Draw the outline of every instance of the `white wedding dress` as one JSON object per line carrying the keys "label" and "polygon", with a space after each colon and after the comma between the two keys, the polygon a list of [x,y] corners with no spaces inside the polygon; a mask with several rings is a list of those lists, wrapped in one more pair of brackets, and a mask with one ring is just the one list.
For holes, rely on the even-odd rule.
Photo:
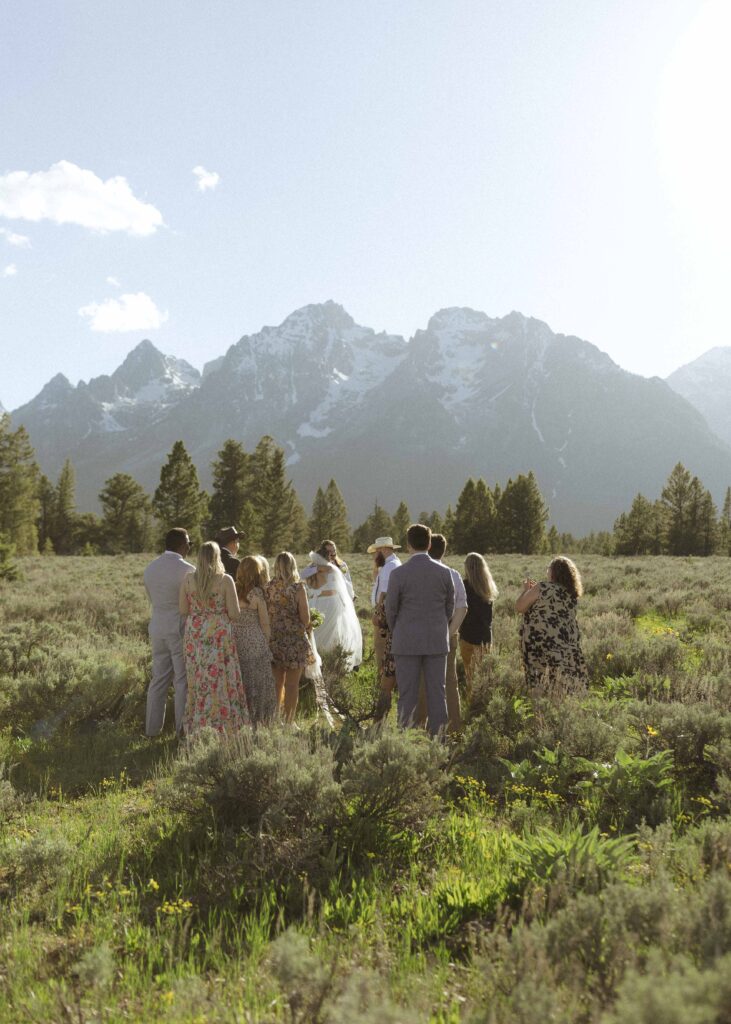
{"label": "white wedding dress", "polygon": [[333,650],[339,646],[347,655],[346,664],[348,672],[362,663],[363,643],[361,627],[356,613],[352,595],[352,589],[341,570],[314,552],[310,554],[312,559],[319,569],[327,568],[328,572],[324,585],[317,589],[308,588],[310,608],[320,612],[324,620],[320,626],[313,631],[318,651],[323,652]]}

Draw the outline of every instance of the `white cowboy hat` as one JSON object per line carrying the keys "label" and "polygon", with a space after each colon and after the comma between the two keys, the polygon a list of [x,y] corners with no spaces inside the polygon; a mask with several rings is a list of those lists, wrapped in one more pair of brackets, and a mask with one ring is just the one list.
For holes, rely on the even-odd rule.
{"label": "white cowboy hat", "polygon": [[378,549],[384,547],[401,550],[401,545],[394,544],[392,537],[388,536],[382,536],[375,539],[373,544],[367,548],[367,553],[372,554]]}

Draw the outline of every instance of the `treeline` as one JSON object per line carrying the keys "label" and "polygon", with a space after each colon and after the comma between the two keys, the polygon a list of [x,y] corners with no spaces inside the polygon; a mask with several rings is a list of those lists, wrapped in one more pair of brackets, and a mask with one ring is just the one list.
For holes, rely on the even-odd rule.
{"label": "treeline", "polygon": [[636,496],[629,511],[620,515],[615,523],[613,535],[614,553],[624,555],[662,554],[707,556],[716,554],[731,555],[731,488],[727,488],[723,508],[719,514],[712,497],[697,476],[693,475],[679,462],[671,472],[659,498],[653,501],[641,494]]}
{"label": "treeline", "polygon": [[107,479],[99,495],[101,515],[77,512],[74,468],[68,459],[54,483],[41,473],[24,427],[12,431],[9,415],[0,415],[0,578],[14,576],[13,554],[116,554],[156,550],[170,524],[187,527],[194,545],[232,523],[246,534],[246,548],[270,555],[284,548],[302,552],[329,537],[344,551],[364,551],[376,536],[391,535],[403,547],[408,526],[415,518],[448,537],[451,552],[513,553],[568,552],[628,555],[655,554],[694,555],[731,554],[731,487],[719,516],[709,491],[679,463],[673,470],[658,500],[652,501],[638,493],[629,511],[619,516],[612,532],[604,531],[580,539],[546,526],[549,512],[532,471],[490,488],[482,478],[467,480],[453,507],[413,515],[403,500],[392,514],[376,502],[371,513],[355,530],[351,530],[346,503],[334,478],[317,490],[309,517],[286,473],[285,452],[267,435],[248,453],[239,441],[227,439],[211,465],[212,486],[210,495],[201,488],[196,468],[182,441],[176,441],[161,470],[158,486],[151,496],[130,474],[118,473]]}

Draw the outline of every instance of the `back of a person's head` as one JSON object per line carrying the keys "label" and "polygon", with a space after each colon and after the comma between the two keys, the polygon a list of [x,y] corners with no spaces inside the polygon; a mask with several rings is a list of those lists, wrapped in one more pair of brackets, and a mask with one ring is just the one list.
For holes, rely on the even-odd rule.
{"label": "back of a person's head", "polygon": [[221,558],[219,545],[211,540],[201,544],[198,554],[195,575],[195,584],[198,594],[202,600],[206,600],[211,593],[216,578],[225,576],[225,570]]}
{"label": "back of a person's head", "polygon": [[254,556],[259,564],[261,574],[262,586],[270,580],[270,569],[268,561],[263,555]]}
{"label": "back of a person's head", "polygon": [[579,571],[574,562],[565,556],[557,556],[550,562],[550,575],[551,581],[568,591],[574,599],[578,599],[583,593],[583,585]]}
{"label": "back of a person's head", "polygon": [[165,536],[165,550],[177,553],[181,553],[189,548],[189,540],[187,531],[184,528],[176,527],[170,529]]}
{"label": "back of a person's head", "polygon": [[447,542],[445,536],[439,533],[432,533],[429,549],[429,554],[436,560],[440,560],[444,555],[447,549]]}
{"label": "back of a person's head", "polygon": [[482,555],[472,551],[465,557],[465,573],[467,580],[475,593],[484,600],[490,602],[495,600],[499,593],[487,563]]}
{"label": "back of a person's head", "polygon": [[268,571],[265,578],[260,558],[250,555],[244,557],[241,561],[238,567],[236,577],[236,583],[237,591],[240,597],[245,598],[254,587],[262,587],[268,581]]}
{"label": "back of a person's head", "polygon": [[276,557],[274,567],[274,577],[280,579],[287,583],[299,581],[299,575],[296,561],[293,555],[287,551],[282,551]]}
{"label": "back of a person's head", "polygon": [[408,529],[406,537],[408,546],[415,551],[422,552],[428,552],[431,540],[431,531],[429,527],[422,524],[412,524]]}

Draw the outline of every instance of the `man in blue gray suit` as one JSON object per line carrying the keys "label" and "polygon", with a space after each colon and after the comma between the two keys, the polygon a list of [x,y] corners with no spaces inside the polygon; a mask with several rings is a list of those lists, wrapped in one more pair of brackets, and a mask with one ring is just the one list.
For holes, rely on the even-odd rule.
{"label": "man in blue gray suit", "polygon": [[446,670],[449,647],[449,623],[455,607],[455,590],[451,572],[446,566],[430,558],[428,551],[431,540],[431,531],[426,525],[414,524],[407,531],[407,544],[411,558],[391,572],[385,603],[386,616],[392,635],[392,650],[395,660],[398,693],[398,723],[404,727],[413,726],[418,698],[420,674],[423,670],[427,700],[429,731],[434,735],[442,731],[448,720],[446,698]]}

